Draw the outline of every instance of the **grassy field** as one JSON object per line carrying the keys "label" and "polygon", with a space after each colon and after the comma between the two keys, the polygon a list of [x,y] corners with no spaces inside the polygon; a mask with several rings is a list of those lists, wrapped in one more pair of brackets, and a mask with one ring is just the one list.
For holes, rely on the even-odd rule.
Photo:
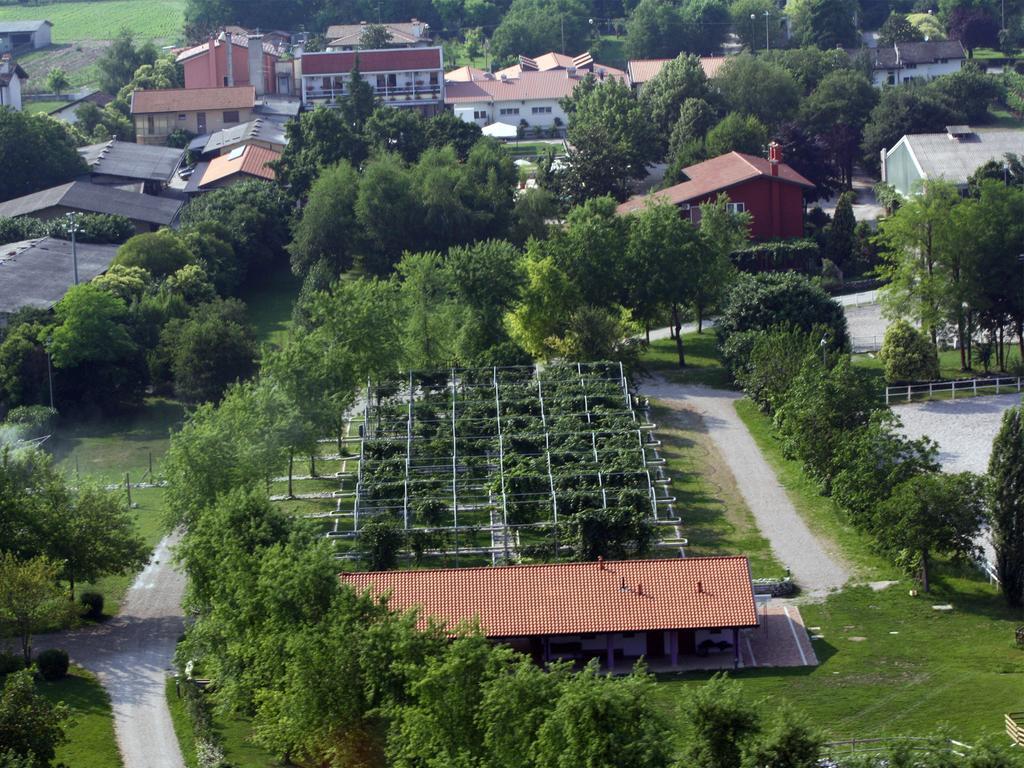
{"label": "grassy field", "polygon": [[716,337],[712,331],[708,330],[701,334],[695,333],[683,334],[684,352],[687,364],[685,368],[679,368],[675,341],[670,339],[654,340],[641,359],[642,365],[650,371],[655,372],[674,382],[688,384],[696,384],[721,388],[731,388],[731,380],[721,363],[716,344]]}
{"label": "grassy field", "polygon": [[601,64],[625,70],[627,62],[627,57],[625,53],[625,38],[612,35],[601,35],[596,56]]}
{"label": "grassy field", "polygon": [[1009,111],[1007,107],[1000,105],[993,105],[989,107],[989,120],[986,124],[986,127],[995,128],[1002,128],[1017,129],[1024,128],[1024,121]]}
{"label": "grassy field", "polygon": [[30,101],[23,104],[23,111],[29,114],[46,114],[66,104],[68,102],[60,101]]}
{"label": "grassy field", "polygon": [[64,680],[37,683],[39,692],[52,702],[62,701],[70,707],[74,723],[66,732],[69,741],[58,749],[55,763],[81,768],[119,768],[122,764],[114,736],[113,719],[108,696],[94,676],[81,668],[73,666]]}
{"label": "grassy field", "polygon": [[181,37],[183,29],[185,0],[82,0],[67,2],[43,3],[30,5],[0,6],[0,21],[44,19],[53,22],[52,37],[53,43],[71,43],[81,40],[110,40],[123,28],[128,28],[139,38],[174,42]]}
{"label": "grassy field", "polygon": [[96,62],[102,55],[108,44],[104,41],[85,40],[74,43],[53,44],[48,48],[32,52],[19,56],[18,62],[26,71],[29,76],[27,91],[41,93],[47,90],[45,80],[48,73],[51,69],[59,67],[65,70],[69,80],[69,91],[77,92],[84,88],[95,85],[99,77],[99,71]]}
{"label": "grassy field", "polygon": [[[952,737],[972,741],[984,736],[997,736],[1003,731],[1003,714],[1024,707],[1024,651],[1014,646],[1013,633],[1022,616],[1009,612],[993,589],[977,581],[944,574],[931,595],[908,596],[908,583],[902,582],[877,593],[868,587],[849,588],[822,603],[800,606],[805,624],[824,637],[812,641],[821,666],[813,668],[747,670],[733,674],[744,684],[746,695],[770,712],[785,702],[804,714],[831,739],[896,735],[933,736],[944,724]],[[656,691],[660,704],[674,717],[694,682],[706,680],[706,675],[667,678]],[[953,604],[951,612],[934,611],[932,604]]]}
{"label": "grassy field", "polygon": [[709,436],[699,415],[689,411],[674,411],[656,404],[652,409],[652,415],[657,425],[656,435],[663,444],[659,454],[667,460],[667,470],[672,481],[670,492],[677,500],[675,507],[681,519],[681,527],[688,544],[686,551],[689,556],[732,555],[744,554],[750,559],[754,577],[778,577],[784,575],[784,567],[774,558],[768,542],[761,534],[736,485],[736,481]]}
{"label": "grassy field", "polygon": [[277,270],[262,284],[251,288],[240,297],[247,304],[250,320],[255,327],[257,342],[279,345],[288,338],[293,306],[301,287],[301,282],[286,266]]}

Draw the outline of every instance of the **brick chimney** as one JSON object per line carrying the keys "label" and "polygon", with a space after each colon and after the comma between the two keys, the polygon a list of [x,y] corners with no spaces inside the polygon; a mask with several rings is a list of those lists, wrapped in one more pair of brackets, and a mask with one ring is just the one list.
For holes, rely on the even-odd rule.
{"label": "brick chimney", "polygon": [[769,145],[769,155],[768,157],[771,168],[771,176],[779,176],[779,166],[782,160],[782,148],[777,142],[773,141]]}
{"label": "brick chimney", "polygon": [[258,34],[250,34],[248,38],[247,59],[249,83],[255,87],[255,94],[258,98],[262,98],[266,91],[266,77],[264,63],[263,36]]}

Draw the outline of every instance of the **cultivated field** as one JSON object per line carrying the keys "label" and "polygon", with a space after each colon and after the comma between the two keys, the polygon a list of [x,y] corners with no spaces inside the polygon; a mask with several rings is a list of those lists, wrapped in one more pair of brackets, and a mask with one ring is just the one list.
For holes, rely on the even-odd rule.
{"label": "cultivated field", "polygon": [[128,28],[139,38],[174,42],[182,35],[185,0],[94,0],[51,3],[27,6],[0,6],[0,20],[45,19],[53,22],[52,39],[54,43],[74,42],[84,40],[110,40],[123,28]]}

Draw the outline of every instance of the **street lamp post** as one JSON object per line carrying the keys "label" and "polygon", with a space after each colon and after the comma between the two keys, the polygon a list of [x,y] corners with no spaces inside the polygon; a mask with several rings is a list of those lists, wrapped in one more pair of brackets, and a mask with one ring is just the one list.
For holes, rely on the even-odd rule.
{"label": "street lamp post", "polygon": [[770,10],[765,10],[764,14],[766,21],[766,51],[770,50],[769,24],[770,24]]}
{"label": "street lamp post", "polygon": [[51,411],[55,410],[54,405],[53,378],[52,375],[52,368],[51,355],[49,349],[46,349],[48,378],[49,398],[50,409]]}
{"label": "street lamp post", "polygon": [[73,212],[68,212],[66,216],[69,231],[71,236],[72,252],[74,275],[74,284],[79,285],[79,277],[77,257],[77,243],[76,239],[77,229],[77,214]]}
{"label": "street lamp post", "polygon": [[750,14],[751,26],[751,51],[752,53],[756,50],[755,35],[755,26],[756,16],[755,12]]}

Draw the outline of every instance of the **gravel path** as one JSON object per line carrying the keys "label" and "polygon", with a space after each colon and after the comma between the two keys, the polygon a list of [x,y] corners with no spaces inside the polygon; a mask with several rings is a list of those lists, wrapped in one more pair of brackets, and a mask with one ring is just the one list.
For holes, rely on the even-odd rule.
{"label": "gravel path", "polygon": [[812,534],[736,412],[734,402],[743,396],[739,393],[702,387],[674,384],[657,377],[641,386],[642,393],[677,409],[691,409],[702,415],[705,427],[735,478],[742,496],[754,515],[761,532],[769,542],[775,555],[790,571],[794,579],[805,593],[815,596],[822,596],[835,589],[841,588],[851,576],[837,552]]}
{"label": "gravel path", "polygon": [[124,768],[185,768],[165,698],[165,680],[170,670],[176,643],[183,631],[181,601],[185,584],[185,576],[173,568],[171,548],[179,541],[175,533],[161,541],[147,566],[138,576],[128,592],[120,613],[108,622],[79,630],[35,637],[33,643],[35,653],[49,647],[65,648],[74,662],[95,673],[110,696],[115,720],[115,730]]}

